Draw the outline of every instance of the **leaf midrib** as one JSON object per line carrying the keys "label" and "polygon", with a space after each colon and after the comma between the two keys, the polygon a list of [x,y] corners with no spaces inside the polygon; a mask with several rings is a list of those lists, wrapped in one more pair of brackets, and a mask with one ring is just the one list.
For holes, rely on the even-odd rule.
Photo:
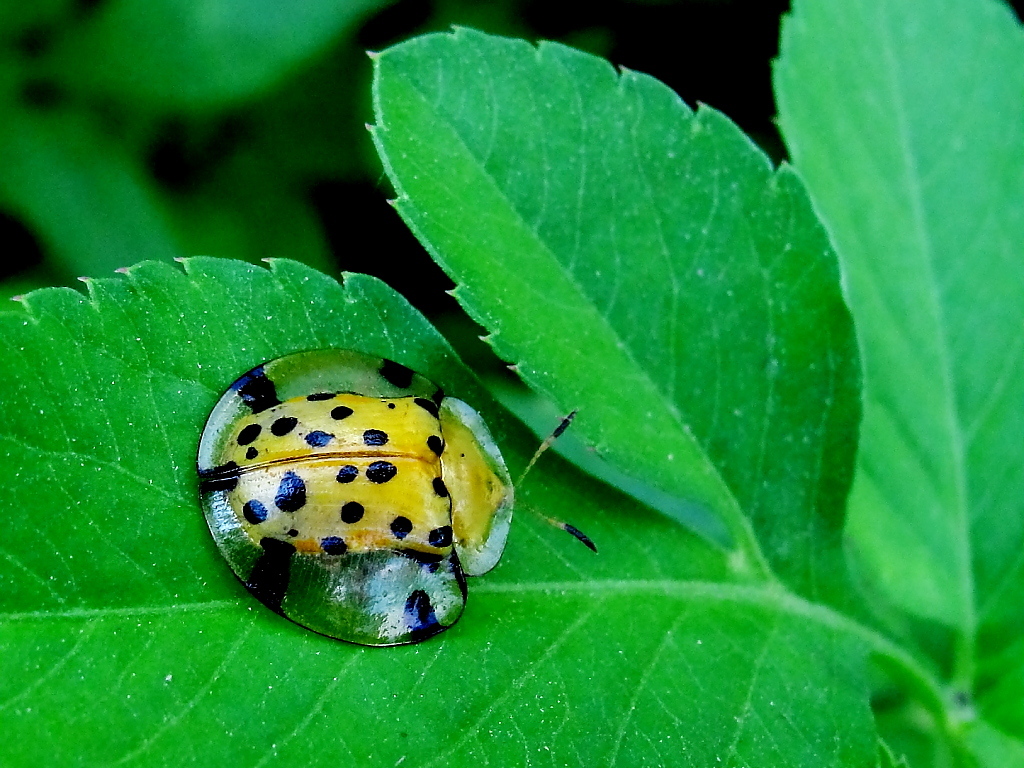
{"label": "leaf midrib", "polygon": [[935,319],[935,334],[940,360],[946,422],[953,461],[953,476],[955,496],[953,514],[958,533],[954,546],[958,556],[956,565],[961,585],[962,636],[956,650],[954,677],[960,685],[973,689],[975,636],[977,623],[971,552],[971,533],[967,509],[967,497],[963,431],[955,405],[956,390],[953,384],[952,364],[949,354],[948,336],[934,270],[935,254],[925,221],[924,195],[905,105],[899,65],[888,25],[880,24],[879,39],[885,55],[893,98],[894,113],[904,164],[904,174],[907,182],[913,221],[913,231],[919,246],[919,253],[929,289],[926,293],[931,316]]}

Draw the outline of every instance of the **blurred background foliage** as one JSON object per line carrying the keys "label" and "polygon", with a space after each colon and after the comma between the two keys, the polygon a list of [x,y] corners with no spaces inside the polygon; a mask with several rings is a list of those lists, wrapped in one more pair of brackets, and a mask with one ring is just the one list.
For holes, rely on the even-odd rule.
{"label": "blurred background foliage", "polygon": [[287,256],[332,273],[342,270],[370,273],[388,282],[452,336],[475,334],[444,289],[452,287],[386,203],[391,193],[363,125],[371,119],[369,50],[379,50],[419,33],[462,25],[497,34],[559,41],[609,58],[614,64],[650,73],[672,86],[688,103],[705,102],[727,113],[777,161],[784,153],[773,120],[770,67],[777,50],[779,18],[789,4],[779,0],[663,0],[568,3],[551,0],[289,0],[0,0],[0,299],[44,285],[72,285],[78,276],[100,277],[141,260],[201,254],[253,260]]}
{"label": "blurred background foliage", "polygon": [[341,270],[370,273],[384,279],[451,334],[465,328],[453,300],[443,292],[451,286],[386,202],[391,193],[363,125],[371,119],[369,50],[379,50],[419,33],[463,25],[497,34],[557,40],[609,58],[615,64],[651,73],[676,89],[689,102],[704,101],[726,112],[777,159],[782,149],[771,118],[770,61],[776,52],[779,17],[788,4],[774,0],[689,0],[581,4],[534,0],[289,0],[0,0],[0,244],[0,297],[10,297],[43,285],[72,285],[79,276],[100,277],[141,260],[201,254],[253,260],[288,256],[334,274]]}

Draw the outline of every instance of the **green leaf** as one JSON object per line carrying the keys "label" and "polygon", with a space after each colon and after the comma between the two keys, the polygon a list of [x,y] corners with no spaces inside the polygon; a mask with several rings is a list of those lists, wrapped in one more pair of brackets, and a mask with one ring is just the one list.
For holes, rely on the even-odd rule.
{"label": "green leaf", "polygon": [[0,307],[6,309],[10,307],[6,302],[30,291],[47,286],[53,282],[53,276],[42,267],[22,271],[0,283]]}
{"label": "green leaf", "polygon": [[179,255],[166,214],[150,182],[136,160],[108,138],[85,113],[71,110],[40,112],[19,108],[13,101],[2,103],[4,115],[0,128],[0,203],[30,226],[68,279],[83,275],[103,275],[136,262],[140,258],[169,260]]}
{"label": "green leaf", "polygon": [[979,666],[978,675],[980,692],[978,704],[991,724],[1024,743],[1024,708],[1020,705],[1024,698],[1024,638],[1018,638],[1000,653],[986,658]]}
{"label": "green leaf", "polygon": [[965,739],[969,753],[973,758],[977,768],[1024,768],[1024,742],[1012,738],[984,721],[976,721],[967,726]]}
{"label": "green leaf", "polygon": [[281,174],[301,179],[348,178],[364,173],[367,159],[375,157],[370,138],[364,129],[371,70],[365,52],[354,45],[340,45],[290,77],[278,88],[245,110],[246,135],[259,158]]}
{"label": "green leaf", "polygon": [[132,0],[107,1],[76,35],[70,38],[58,53],[59,66],[66,81],[99,93],[135,102],[157,111],[204,110],[229,106],[266,90],[306,60],[327,47],[333,39],[381,4],[383,0],[310,0],[288,3],[235,0],[149,0],[141,4]]}
{"label": "green leaf", "polygon": [[0,16],[0,37],[16,39],[20,35],[61,21],[67,18],[74,7],[74,0],[37,0],[31,3],[11,3],[5,4],[4,11]]}
{"label": "green leaf", "polygon": [[878,768],[908,768],[904,757],[897,758],[889,747],[884,742],[880,741],[879,746]]}
{"label": "green leaf", "polygon": [[[24,296],[20,310],[0,313],[0,454],[7,535],[0,544],[0,719],[5,765],[260,765],[328,765],[463,764],[518,765],[534,760],[587,765],[656,763],[695,766],[721,764],[835,766],[874,765],[876,749],[862,671],[866,647],[877,640],[832,612],[768,587],[735,584],[724,552],[547,455],[518,494],[519,515],[505,556],[494,573],[470,581],[469,608],[458,626],[421,645],[384,649],[359,648],[312,634],[267,611],[245,592],[218,554],[198,507],[195,450],[207,413],[228,383],[256,363],[301,349],[348,345],[413,366],[480,408],[515,469],[521,469],[535,442],[491,401],[422,317],[376,279],[348,274],[343,285],[295,262],[274,261],[269,271],[238,262],[198,258],[183,266],[144,263],[114,278],[88,281],[88,297],[68,289],[43,289]],[[530,509],[573,519],[603,546],[599,557],[529,514]]]}
{"label": "green leaf", "polygon": [[318,269],[325,269],[332,261],[322,225],[306,196],[300,193],[296,184],[282,183],[281,167],[271,163],[256,152],[246,150],[221,164],[211,176],[186,194],[169,194],[168,202],[184,252],[237,258],[253,262],[286,254],[291,258]]}
{"label": "green leaf", "polygon": [[836,261],[799,183],[788,169],[773,171],[765,156],[724,116],[706,107],[693,114],[667,86],[630,70],[618,74],[604,61],[557,44],[529,44],[459,29],[453,34],[428,35],[390,49],[376,58],[374,137],[398,196],[395,206],[426,247],[458,284],[455,295],[474,318],[491,331],[491,343],[530,386],[551,396],[563,409],[581,409],[574,428],[610,463],[695,507],[685,522],[716,540],[716,519],[729,530],[735,570],[763,578],[762,552],[787,582],[803,593],[842,602],[843,560],[836,547],[852,465],[858,414],[857,353],[850,319],[840,294]]}
{"label": "green leaf", "polygon": [[1024,141],[1024,36],[1009,7],[990,0],[949,0],[911,4],[893,0],[798,2],[784,28],[782,54],[774,73],[782,126],[791,154],[831,232],[841,258],[865,360],[865,411],[861,451],[849,516],[849,532],[869,576],[888,599],[907,612],[952,627],[958,636],[955,683],[970,691],[975,640],[980,630],[997,646],[1024,628],[1024,475],[1019,471],[1024,459],[1024,261],[1019,257],[1024,236]]}

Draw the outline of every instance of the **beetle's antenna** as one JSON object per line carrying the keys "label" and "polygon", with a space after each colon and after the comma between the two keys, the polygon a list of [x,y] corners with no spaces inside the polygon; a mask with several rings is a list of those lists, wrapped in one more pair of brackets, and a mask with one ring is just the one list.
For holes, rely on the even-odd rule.
{"label": "beetle's antenna", "polygon": [[524,480],[537,461],[566,430],[576,415],[579,409],[575,409],[561,420],[560,424],[556,428],[541,444],[535,452],[524,470],[515,484],[516,487],[521,486]]}
{"label": "beetle's antenna", "polygon": [[594,552],[597,553],[597,548],[593,541],[584,533],[573,525],[548,517],[541,515],[542,519],[555,527],[559,528],[573,536]]}
{"label": "beetle's antenna", "polygon": [[[515,485],[519,487],[538,460],[567,429],[579,410],[575,409],[562,419],[551,435],[544,440],[535,452],[524,471],[523,471]],[[597,547],[587,535],[571,524],[543,515],[538,512],[538,516],[551,525],[564,531],[573,536],[594,552],[597,553]]]}

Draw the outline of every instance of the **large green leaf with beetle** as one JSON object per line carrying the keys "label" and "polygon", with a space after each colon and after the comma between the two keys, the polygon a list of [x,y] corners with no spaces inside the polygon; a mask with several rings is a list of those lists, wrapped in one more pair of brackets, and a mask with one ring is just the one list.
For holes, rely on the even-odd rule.
{"label": "large green leaf with beetle", "polygon": [[[481,411],[517,477],[538,441],[493,400],[438,333],[400,297],[372,278],[348,274],[340,281],[283,259],[265,268],[210,258],[136,265],[118,276],[87,281],[87,295],[61,288],[31,292],[0,317],[3,422],[0,433],[10,534],[0,548],[0,651],[8,661],[0,681],[0,720],[9,764],[89,764],[518,765],[540,761],[574,764],[875,766],[899,764],[900,754],[879,743],[869,701],[880,669],[948,729],[948,700],[929,664],[878,632],[848,574],[840,544],[859,421],[859,363],[835,255],[797,176],[777,168],[725,117],[707,107],[693,112],[659,82],[556,44],[531,45],[459,30],[415,39],[376,56],[374,137],[397,191],[399,212],[457,283],[456,296],[490,332],[495,349],[537,390],[580,414],[571,429],[619,472],[653,488],[667,515],[549,452],[517,491],[517,514],[505,554],[495,571],[469,582],[468,610],[458,624],[424,643],[384,650],[353,646],[311,633],[270,612],[244,590],[219,554],[199,509],[194,452],[210,409],[230,383],[257,364],[300,350],[340,347],[397,360]],[[540,517],[568,520],[598,542],[596,556]],[[991,728],[961,734],[1013,753]]]}
{"label": "large green leaf with beetle", "polygon": [[[7,660],[0,684],[0,716],[7,764],[337,764],[521,764],[525,750],[583,764],[662,762],[702,766],[717,759],[797,765],[870,765],[874,746],[864,680],[864,654],[876,639],[833,612],[772,586],[738,583],[726,550],[584,476],[550,453],[519,491],[519,515],[503,560],[492,574],[470,581],[468,610],[459,624],[427,643],[392,649],[364,649],[312,634],[264,609],[236,580],[214,546],[199,508],[194,468],[197,439],[208,412],[226,384],[255,364],[296,350],[352,346],[408,364],[481,409],[515,471],[522,469],[535,441],[488,398],[438,335],[400,298],[374,279],[348,274],[343,284],[290,261],[273,261],[270,271],[237,262],[196,258],[183,266],[143,263],[121,276],[88,282],[88,296],[64,288],[30,292],[15,310],[0,313],[5,419],[0,438],[10,528],[0,554],[0,649]],[[599,542],[598,556],[531,515],[532,510],[572,520]]]}

